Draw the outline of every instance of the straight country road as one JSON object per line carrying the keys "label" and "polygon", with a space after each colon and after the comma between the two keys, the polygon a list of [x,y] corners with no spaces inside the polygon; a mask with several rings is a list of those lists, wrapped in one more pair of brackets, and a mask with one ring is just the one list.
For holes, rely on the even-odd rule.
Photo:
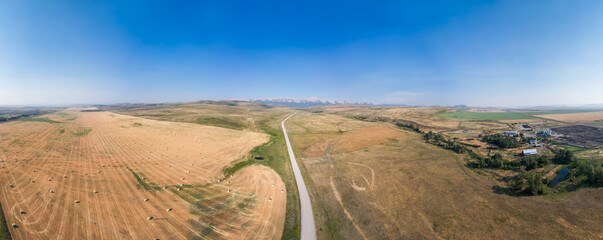
{"label": "straight country road", "polygon": [[315,225],[311,203],[309,195],[300,170],[298,165],[288,137],[287,131],[284,124],[294,114],[291,114],[285,119],[281,122],[281,124],[291,162],[299,193],[300,198],[301,210],[301,240],[316,240],[316,232]]}

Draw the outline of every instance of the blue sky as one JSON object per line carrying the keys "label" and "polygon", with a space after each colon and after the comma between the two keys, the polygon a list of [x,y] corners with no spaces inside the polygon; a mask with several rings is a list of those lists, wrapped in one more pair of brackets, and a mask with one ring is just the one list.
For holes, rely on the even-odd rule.
{"label": "blue sky", "polygon": [[399,1],[298,1],[202,1],[189,3],[168,1],[31,1],[0,1],[0,105],[45,104],[103,104],[125,102],[171,102],[207,99],[239,99],[281,97],[317,97],[326,99],[421,105],[531,106],[535,105],[603,103],[603,1],[418,1],[414,3]]}

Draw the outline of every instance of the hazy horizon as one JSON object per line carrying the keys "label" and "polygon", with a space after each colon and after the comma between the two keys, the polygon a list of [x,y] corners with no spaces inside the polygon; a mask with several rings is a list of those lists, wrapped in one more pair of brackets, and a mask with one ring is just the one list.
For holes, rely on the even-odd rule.
{"label": "hazy horizon", "polygon": [[107,1],[103,3],[58,1],[7,1],[0,4],[0,105],[51,105],[180,102],[203,100],[247,99],[288,97],[295,98],[316,97],[322,99],[361,101],[387,104],[504,107],[603,104],[603,28],[599,27],[603,19],[603,1],[570,2],[564,1],[468,1],[458,2],[436,1],[420,4],[389,2],[374,3],[348,2],[344,4],[305,1],[301,4],[286,2],[193,3],[178,5],[172,3]]}

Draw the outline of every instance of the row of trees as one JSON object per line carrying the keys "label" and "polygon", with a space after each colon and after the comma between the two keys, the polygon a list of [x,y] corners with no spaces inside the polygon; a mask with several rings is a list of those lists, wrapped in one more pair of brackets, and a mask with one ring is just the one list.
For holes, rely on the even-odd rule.
{"label": "row of trees", "polygon": [[519,160],[510,161],[506,161],[501,153],[497,153],[492,156],[487,158],[476,158],[476,161],[469,163],[469,166],[475,168],[481,168],[504,169],[510,169],[515,167],[521,168],[524,170],[530,170],[538,168],[543,167],[551,163],[551,161],[548,157],[544,156],[538,156],[534,155],[525,157]]}
{"label": "row of trees", "polygon": [[466,146],[455,141],[446,139],[442,134],[436,133],[430,131],[428,132],[423,134],[424,140],[427,142],[445,149],[451,150],[455,152],[460,154],[468,152],[472,152],[471,150],[466,147]]}

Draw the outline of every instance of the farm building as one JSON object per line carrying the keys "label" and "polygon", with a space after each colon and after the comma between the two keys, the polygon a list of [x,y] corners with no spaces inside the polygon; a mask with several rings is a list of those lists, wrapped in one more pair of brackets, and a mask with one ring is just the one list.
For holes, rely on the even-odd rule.
{"label": "farm building", "polygon": [[526,156],[538,154],[537,150],[535,149],[525,149],[527,150],[523,150],[523,155]]}
{"label": "farm building", "polygon": [[548,130],[545,130],[538,132],[539,135],[544,137],[545,136],[551,136],[552,131],[547,129]]}
{"label": "farm building", "polygon": [[510,135],[515,135],[519,132],[515,131],[505,131],[505,134]]}
{"label": "farm building", "polygon": [[531,127],[529,125],[525,124],[521,126],[525,129],[531,129]]}
{"label": "farm building", "polygon": [[530,140],[530,144],[536,146],[540,146],[540,145],[536,139],[532,139],[534,140]]}

